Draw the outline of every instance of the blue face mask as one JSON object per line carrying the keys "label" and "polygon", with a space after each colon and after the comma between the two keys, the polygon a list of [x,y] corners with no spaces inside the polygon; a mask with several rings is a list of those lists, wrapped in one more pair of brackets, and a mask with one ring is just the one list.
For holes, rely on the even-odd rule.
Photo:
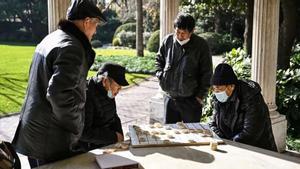
{"label": "blue face mask", "polygon": [[115,98],[115,97],[110,89],[109,89],[107,93],[107,96],[112,99]]}
{"label": "blue face mask", "polygon": [[227,92],[224,91],[220,92],[216,92],[218,93],[214,92],[214,94],[219,102],[223,103],[227,101],[229,97],[226,93]]}

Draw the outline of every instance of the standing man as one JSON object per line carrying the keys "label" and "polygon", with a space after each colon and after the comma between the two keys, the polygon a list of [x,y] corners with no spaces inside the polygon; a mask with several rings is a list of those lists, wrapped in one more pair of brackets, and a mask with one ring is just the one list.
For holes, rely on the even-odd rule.
{"label": "standing man", "polygon": [[175,20],[174,25],[175,33],[166,36],[160,48],[156,58],[157,76],[159,80],[159,83],[162,89],[166,94],[164,102],[165,123],[175,123],[181,121],[186,123],[193,122],[199,122],[202,115],[202,102],[207,93],[208,89],[210,86],[210,80],[212,73],[212,59],[207,42],[202,38],[194,34],[193,34],[195,27],[195,20],[190,14],[179,14]]}
{"label": "standing man", "polygon": [[73,0],[67,12],[67,20],[61,20],[59,23],[59,29],[45,37],[36,48],[30,70],[29,81],[25,100],[21,112],[19,124],[12,143],[18,152],[27,156],[31,167],[36,167],[47,163],[65,158],[77,153],[75,147],[84,127],[84,108],[86,97],[86,79],[88,71],[94,61],[95,53],[92,48],[90,42],[96,30],[97,25],[106,20],[98,8],[91,2],[87,0]]}
{"label": "standing man", "polygon": [[124,140],[123,132],[120,119],[117,113],[116,106],[115,97],[123,86],[127,86],[129,85],[125,77],[125,68],[117,64],[113,63],[105,63],[99,70],[96,75],[88,80],[87,100],[85,107],[86,111],[85,116],[85,124],[83,133],[81,139],[81,144],[86,151],[122,141]]}

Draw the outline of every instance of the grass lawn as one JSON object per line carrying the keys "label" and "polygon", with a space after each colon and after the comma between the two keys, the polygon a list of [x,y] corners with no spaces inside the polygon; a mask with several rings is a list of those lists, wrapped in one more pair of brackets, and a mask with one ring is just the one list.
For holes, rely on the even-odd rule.
{"label": "grass lawn", "polygon": [[[27,86],[29,68],[31,63],[32,57],[35,47],[34,45],[10,44],[8,45],[0,44],[0,61],[1,59],[0,66],[0,116],[4,116],[13,113],[19,112],[21,108],[25,94]],[[126,78],[130,84],[134,84],[150,76],[151,75],[138,74],[133,73],[129,74],[126,74]],[[108,51],[104,50],[100,50],[100,52],[107,53],[112,53],[115,55],[131,55],[135,54],[135,50],[130,50],[124,49],[115,51],[111,49],[107,49]],[[89,76],[93,75],[97,72],[90,71]],[[99,48],[96,52],[99,53]]]}

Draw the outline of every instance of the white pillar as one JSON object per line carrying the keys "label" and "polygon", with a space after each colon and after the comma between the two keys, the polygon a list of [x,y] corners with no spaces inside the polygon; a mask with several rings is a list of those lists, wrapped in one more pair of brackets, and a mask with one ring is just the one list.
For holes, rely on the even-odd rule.
{"label": "white pillar", "polygon": [[176,17],[178,13],[179,9],[179,0],[160,0],[160,42],[162,42],[162,40],[166,35],[171,33],[174,32],[174,28],[173,26],[174,20]]}
{"label": "white pillar", "polygon": [[[179,0],[160,0],[160,43],[161,45],[163,39],[166,35],[171,33],[174,32],[174,21],[178,13],[179,9]],[[163,115],[164,109],[163,92],[159,86],[159,90],[158,90],[156,95],[150,99],[150,123],[158,121],[159,122],[164,122],[164,113]]]}
{"label": "white pillar", "polygon": [[255,81],[259,83],[262,89],[262,93],[270,111],[270,115],[272,123],[273,132],[277,146],[278,150],[281,152],[285,150],[285,143],[287,127],[287,122],[284,115],[280,115],[276,110],[277,109],[276,102],[276,82],[277,60],[278,39],[279,21],[279,6],[280,0],[255,0],[254,5],[253,30],[252,55],[252,59],[251,78]]}
{"label": "white pillar", "polygon": [[66,14],[68,6],[69,6],[70,0],[48,0],[48,33],[50,33],[56,30],[57,28],[58,23],[60,19],[62,19],[66,18]]}

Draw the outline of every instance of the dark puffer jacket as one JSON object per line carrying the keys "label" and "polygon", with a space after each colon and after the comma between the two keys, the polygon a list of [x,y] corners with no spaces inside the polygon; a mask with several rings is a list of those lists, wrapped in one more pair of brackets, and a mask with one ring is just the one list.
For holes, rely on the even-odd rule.
{"label": "dark puffer jacket", "polygon": [[121,123],[119,116],[117,115],[115,99],[112,99],[107,96],[107,92],[103,86],[102,81],[98,81],[96,77],[94,77],[88,80],[87,102],[86,100],[85,126],[81,139],[81,144],[84,148],[87,151],[92,149],[97,148],[117,142],[117,137],[116,132],[123,134]]}
{"label": "dark puffer jacket", "polygon": [[160,48],[156,58],[156,64],[157,72],[156,74],[159,80],[159,83],[163,91],[164,91],[169,95],[174,98],[181,97],[196,97],[203,98],[205,97],[210,86],[210,79],[212,75],[212,59],[208,45],[206,41],[202,38],[194,34],[192,34],[188,43],[182,46],[174,39],[174,34],[170,34],[164,39],[163,43]]}
{"label": "dark puffer jacket", "polygon": [[22,108],[19,124],[12,143],[18,152],[32,158],[48,161],[52,161],[64,158],[74,154],[74,146],[80,137],[84,126],[84,107],[86,99],[86,79],[88,70],[94,61],[95,53],[92,49],[89,41],[85,35],[72,23],[68,21],[61,21],[59,24],[60,28],[43,39],[41,43],[36,48],[30,70],[29,81],[25,101]]}
{"label": "dark puffer jacket", "polygon": [[238,81],[238,82],[231,97],[224,103],[219,102],[215,97],[214,100],[214,113],[213,120],[210,124],[211,129],[219,136],[223,138],[251,145],[270,150],[277,151],[276,145],[274,139],[268,108],[261,94],[261,89],[259,85],[255,82],[249,80],[247,81]]}

